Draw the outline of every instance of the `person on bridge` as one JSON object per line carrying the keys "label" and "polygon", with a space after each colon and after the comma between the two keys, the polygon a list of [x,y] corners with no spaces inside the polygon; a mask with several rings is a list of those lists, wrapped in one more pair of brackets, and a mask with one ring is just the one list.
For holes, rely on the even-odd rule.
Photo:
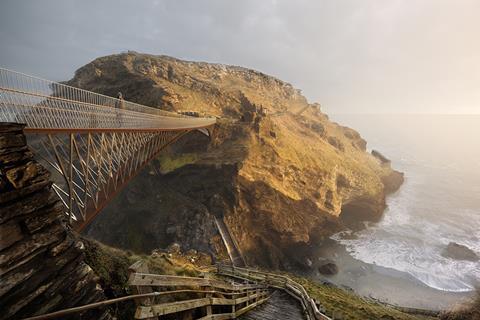
{"label": "person on bridge", "polygon": [[118,92],[118,100],[116,106],[116,108],[120,109],[124,109],[124,100],[123,96],[121,92]]}
{"label": "person on bridge", "polygon": [[124,110],[125,108],[124,100],[123,96],[121,92],[118,92],[118,100],[116,101],[115,108],[119,110],[116,110],[117,122],[118,122],[116,126],[121,127],[122,123],[122,117],[121,112],[120,110]]}

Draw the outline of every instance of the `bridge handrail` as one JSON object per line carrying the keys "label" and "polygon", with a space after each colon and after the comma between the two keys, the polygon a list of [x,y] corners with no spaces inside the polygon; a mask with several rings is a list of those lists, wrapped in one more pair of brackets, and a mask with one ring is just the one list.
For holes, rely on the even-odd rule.
{"label": "bridge handrail", "polygon": [[59,97],[67,100],[86,103],[88,104],[105,106],[115,108],[122,104],[126,110],[155,115],[161,115],[171,117],[188,118],[188,116],[181,114],[167,111],[116,98],[102,94],[75,87],[34,76],[0,67],[0,88],[15,91],[21,93],[36,95],[43,97]]}
{"label": "bridge handrail", "polygon": [[319,310],[315,301],[308,293],[304,287],[290,278],[286,276],[270,273],[252,269],[231,266],[229,265],[217,265],[217,272],[220,274],[230,275],[246,279],[248,280],[259,281],[264,284],[283,289],[299,299],[304,307],[309,319],[322,320],[331,320],[331,318],[324,314]]}
{"label": "bridge handrail", "polygon": [[0,68],[0,122],[10,122],[27,123],[27,128],[44,129],[63,129],[67,128],[86,129],[137,129],[135,130],[160,128],[167,129],[194,129],[208,127],[216,122],[215,118],[198,118],[150,107],[77,88],[63,84],[35,77],[11,70]]}

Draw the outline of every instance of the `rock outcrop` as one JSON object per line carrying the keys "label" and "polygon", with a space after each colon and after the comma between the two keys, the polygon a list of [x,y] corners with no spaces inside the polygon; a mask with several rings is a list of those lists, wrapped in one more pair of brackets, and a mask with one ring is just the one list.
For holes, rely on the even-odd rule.
{"label": "rock outcrop", "polygon": [[464,245],[458,244],[454,242],[450,242],[444,249],[441,254],[445,257],[456,260],[479,261],[480,257],[472,250],[466,246]]}
{"label": "rock outcrop", "polygon": [[[218,248],[218,235],[207,215],[221,216],[237,241],[248,264],[285,269],[304,265],[312,245],[344,227],[345,223],[379,219],[385,209],[385,193],[395,191],[404,177],[366,151],[366,143],[355,130],[331,122],[315,103],[311,104],[290,84],[257,71],[235,66],[184,61],[164,56],[156,56],[130,52],[96,59],[78,70],[68,84],[112,96],[121,91],[126,99],[151,106],[177,112],[194,112],[199,115],[209,114],[219,118],[213,141],[183,138],[153,164],[152,172],[162,172],[158,174],[142,173],[137,182],[129,185],[111,206],[107,207],[87,231],[88,235],[110,244],[147,252],[152,248],[178,242],[187,250],[191,248],[215,253]],[[131,224],[119,222],[135,221],[136,230],[129,230]]]}
{"label": "rock outcrop", "polygon": [[[47,170],[34,160],[33,155],[27,147],[22,125],[16,124],[0,123],[0,302],[1,308],[0,319],[19,319],[28,316],[37,315],[92,302],[103,299],[103,291],[98,287],[94,273],[83,260],[83,244],[66,228],[62,219],[63,213],[58,199],[51,189],[51,184]],[[94,310],[82,313],[82,319],[109,319],[109,314],[104,310]]]}
{"label": "rock outcrop", "polygon": [[334,275],[338,273],[338,267],[335,263],[331,262],[326,262],[328,263],[323,264],[318,267],[318,270],[320,274],[329,276]]}

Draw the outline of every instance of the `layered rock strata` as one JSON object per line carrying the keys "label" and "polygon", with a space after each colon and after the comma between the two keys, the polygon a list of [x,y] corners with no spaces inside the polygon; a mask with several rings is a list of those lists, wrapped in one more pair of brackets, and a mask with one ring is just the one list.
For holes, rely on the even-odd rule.
{"label": "layered rock strata", "polygon": [[[83,245],[65,225],[63,218],[63,212],[58,199],[51,188],[50,176],[47,170],[36,161],[26,144],[26,138],[22,131],[24,125],[5,123],[0,123],[0,304],[1,308],[0,319],[19,319],[30,316],[43,314],[104,299],[103,292],[97,284],[96,278],[92,270],[84,261]],[[94,310],[83,314],[81,319],[109,319],[109,314],[104,310]]]}

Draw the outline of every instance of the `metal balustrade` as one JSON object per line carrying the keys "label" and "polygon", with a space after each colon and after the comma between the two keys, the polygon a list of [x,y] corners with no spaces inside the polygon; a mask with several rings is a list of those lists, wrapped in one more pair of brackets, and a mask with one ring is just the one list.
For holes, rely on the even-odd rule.
{"label": "metal balustrade", "polygon": [[149,129],[154,130],[159,128],[173,130],[183,128],[194,128],[207,127],[216,122],[214,118],[196,118],[145,106],[120,99],[114,98],[16,72],[0,68],[0,121],[9,122],[26,123],[28,129],[119,129],[144,130]]}
{"label": "metal balustrade", "polygon": [[55,82],[0,68],[0,122],[12,122],[26,124],[25,132],[35,134],[41,137],[28,144],[59,175],[53,187],[64,206],[70,222],[74,228],[80,231],[89,223],[123,186],[163,149],[192,130],[197,130],[210,136],[216,118],[196,118],[145,106],[120,99],[114,98]]}

